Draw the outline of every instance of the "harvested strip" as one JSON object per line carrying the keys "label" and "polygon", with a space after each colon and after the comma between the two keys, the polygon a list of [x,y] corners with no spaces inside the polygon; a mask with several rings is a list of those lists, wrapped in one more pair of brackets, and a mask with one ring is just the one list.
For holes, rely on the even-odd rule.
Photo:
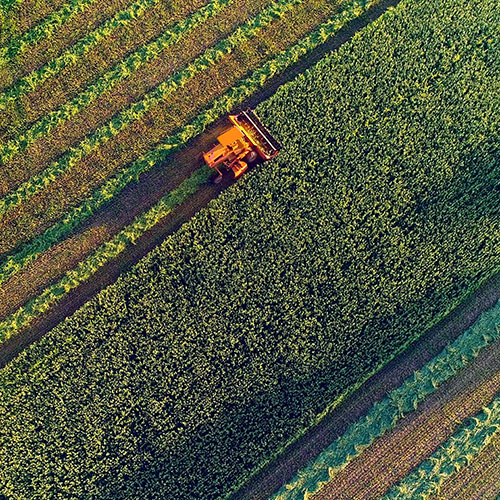
{"label": "harvested strip", "polygon": [[496,436],[471,463],[470,465],[451,475],[449,479],[445,481],[440,489],[439,495],[435,500],[469,500],[473,498],[484,500],[496,500],[500,491],[500,436]]}
{"label": "harvested strip", "polygon": [[[75,97],[88,86],[93,84],[99,77],[130,54],[161,35],[164,31],[193,13],[200,8],[207,4],[209,0],[192,0],[188,2],[162,2],[149,9],[147,15],[140,16],[132,23],[119,25],[109,37],[104,38],[82,57],[78,58],[72,65],[66,67],[44,82],[33,91],[24,94],[17,100],[8,104],[0,119],[0,133],[6,139],[13,139],[36,121],[42,118],[48,113],[57,109]],[[128,4],[132,0],[109,0],[105,8],[111,16],[123,2]],[[42,60],[45,53],[38,53],[44,43],[32,50],[35,60]]]}
{"label": "harvested strip", "polygon": [[[119,230],[110,233],[111,229],[106,223],[98,226],[93,226],[69,238],[54,246],[25,268],[18,274],[14,276],[0,287],[0,318],[4,318],[13,313],[27,302],[32,297],[43,292],[47,285],[61,278],[66,271],[74,268],[96,248],[111,238]],[[61,270],[61,265],[67,266]]]}
{"label": "harvested strip", "polygon": [[459,372],[425,401],[416,411],[405,418],[397,426],[366,449],[357,459],[353,461],[339,474],[333,474],[329,482],[312,500],[350,500],[354,498],[359,500],[378,499],[394,484],[406,477],[416,467],[429,456],[456,431],[461,422],[477,413],[481,408],[490,403],[500,389],[500,342],[497,342],[487,349],[472,363]]}
{"label": "harvested strip", "polygon": [[207,48],[233,33],[242,22],[256,15],[265,7],[269,5],[270,0],[254,0],[238,7],[238,1],[216,13],[211,17],[209,25],[205,22],[201,22],[174,45],[164,50],[148,63],[141,66],[122,81],[107,92],[98,94],[96,100],[71,119],[64,122],[50,133],[45,134],[26,149],[22,155],[17,155],[3,167],[0,184],[0,197],[19,186],[21,182],[28,180],[45,166],[65,153],[70,146],[78,143],[95,130],[106,124],[122,110],[127,108],[135,101],[141,98],[195,58],[201,56]]}
{"label": "harvested strip", "polygon": [[20,329],[63,297],[66,294],[93,275],[97,270],[111,260],[117,257],[129,244],[133,244],[140,236],[169,214],[173,209],[195,193],[202,184],[206,182],[213,173],[210,168],[206,167],[196,171],[177,188],[169,193],[147,212],[139,217],[131,224],[123,229],[111,240],[101,246],[85,260],[79,263],[75,270],[70,271],[57,283],[49,287],[39,296],[31,300],[22,310],[22,314],[16,313],[0,324],[0,344],[8,339],[15,330]]}
{"label": "harvested strip", "polygon": [[500,435],[500,393],[494,401],[481,412],[475,416],[432,455],[429,459],[424,462],[410,475],[393,488],[384,496],[384,500],[427,498],[431,495],[438,493],[440,488],[444,481],[455,473],[469,464],[492,440]]}
{"label": "harvested strip", "polygon": [[30,244],[25,246],[21,252],[9,258],[0,269],[0,282],[17,272],[57,241],[64,237],[133,181],[138,179],[139,175],[161,162],[174,150],[180,147],[193,137],[200,133],[218,118],[250,96],[270,79],[286,69],[339,31],[345,24],[359,15],[358,12],[363,12],[376,2],[366,4],[358,1],[354,1],[343,7],[344,10],[322,25],[295,45],[279,53],[277,57],[266,62],[249,77],[241,82],[220,98],[216,100],[212,106],[181,131],[177,136],[167,138],[163,143],[134,162],[126,169],[107,181],[103,186],[95,191],[90,198],[81,205],[72,210],[63,218]]}
{"label": "harvested strip", "polygon": [[218,43],[209,49],[201,56],[170,77],[139,101],[134,103],[104,126],[97,130],[89,137],[85,139],[76,147],[72,148],[59,160],[54,162],[42,172],[23,184],[15,191],[0,200],[0,215],[4,214],[9,209],[19,204],[40,191],[57,177],[77,164],[91,152],[99,150],[101,146],[166,99],[176,90],[184,86],[194,76],[206,69],[218,63],[223,57],[231,52],[245,41],[256,36],[263,28],[288,12],[303,0],[277,0],[268,7],[235,31],[232,35]]}
{"label": "harvested strip", "polygon": [[213,0],[186,19],[182,20],[151,43],[130,55],[126,60],[119,63],[92,85],[74,99],[57,110],[50,113],[36,123],[25,133],[5,144],[0,146],[0,165],[4,164],[14,156],[22,151],[37,139],[48,134],[54,129],[73,117],[98,99],[103,97],[102,94],[109,91],[144,65],[151,62],[167,48],[173,45],[195,28],[202,25],[205,21],[213,16],[235,0]]}
{"label": "harvested strip", "polygon": [[85,54],[105,37],[109,36],[120,25],[133,23],[136,18],[145,14],[149,8],[156,4],[160,0],[138,0],[125,10],[118,13],[111,19],[102,24],[100,27],[80,40],[60,56],[51,61],[41,68],[22,78],[0,95],[0,110],[4,109],[7,103],[16,99],[21,95],[29,91],[33,90],[43,82],[60,71],[64,68],[75,63],[77,59]]}
{"label": "harvested strip", "polygon": [[[279,53],[277,57],[260,66],[251,76],[229,90],[226,94],[219,98],[204,112],[198,115],[191,123],[184,127],[175,135],[167,139],[157,147],[130,165],[128,169],[119,173],[93,194],[92,198],[73,210],[61,221],[54,226],[28,248],[31,252],[46,248],[47,242],[56,241],[92,214],[99,207],[108,201],[139,175],[165,159],[168,155],[181,147],[192,138],[200,134],[217,119],[242,102],[274,76],[288,67],[340,30],[349,20],[358,16],[362,11],[359,1],[355,1],[346,6],[344,11],[320,26],[312,33],[305,37],[298,43]],[[21,308],[14,314],[1,323],[0,330],[5,338],[9,338],[28,325],[54,303],[51,294],[45,294],[45,300],[34,299],[30,302],[36,305]],[[23,253],[21,266],[34,260],[33,254]],[[18,268],[19,264],[14,260],[8,260],[7,264],[10,270]],[[363,8],[368,9],[370,5],[362,2]]]}
{"label": "harvested strip", "polygon": [[9,45],[0,49],[0,67],[15,58],[43,39],[48,38],[64,23],[79,13],[83,12],[93,3],[98,0],[72,0],[70,3],[63,5],[63,7],[57,11],[52,13],[41,22],[25,33],[20,37],[11,41]]}
{"label": "harvested strip", "polygon": [[[495,342],[500,351],[500,332],[497,326],[500,309],[500,300],[493,308],[483,314],[477,322],[422,368],[417,371],[400,386],[389,393],[386,398],[374,405],[367,415],[354,424],[350,425],[344,434],[337,439],[329,446],[310,464],[279,490],[271,499],[276,500],[303,500],[317,494],[315,499],[340,498],[355,498],[352,491],[347,489],[355,471],[364,471],[369,462],[365,457],[370,453],[376,453],[385,442],[393,442],[394,437],[402,435],[400,431],[384,436],[387,432],[397,428],[397,423],[418,408],[418,412],[413,415],[411,424],[416,428],[427,417],[425,410],[432,404],[439,406],[441,393],[450,398],[452,391],[440,390],[438,395],[434,395],[440,386],[457,377],[457,373],[475,359],[484,348]],[[360,476],[351,486],[362,485]],[[404,432],[413,432],[413,427],[408,427]],[[402,449],[398,443],[394,450]],[[471,376],[474,370],[466,372]],[[461,408],[460,403],[454,411]],[[380,459],[378,454],[375,462]],[[421,408],[418,406],[425,401]],[[373,468],[374,476],[377,472]]]}
{"label": "harvested strip", "polygon": [[[12,85],[20,78],[38,69],[51,60],[57,57],[81,38],[98,27],[108,19],[112,17],[118,12],[128,7],[135,0],[110,0],[104,3],[100,2],[93,2],[82,12],[78,13],[70,18],[48,37],[41,39],[27,50],[19,54],[7,63],[4,67],[0,67],[0,89],[3,90]],[[4,111],[8,116],[11,109],[18,109],[21,114],[23,100],[22,98],[10,103]],[[8,133],[15,134],[8,124]],[[0,124],[5,124],[7,120],[3,119]]]}

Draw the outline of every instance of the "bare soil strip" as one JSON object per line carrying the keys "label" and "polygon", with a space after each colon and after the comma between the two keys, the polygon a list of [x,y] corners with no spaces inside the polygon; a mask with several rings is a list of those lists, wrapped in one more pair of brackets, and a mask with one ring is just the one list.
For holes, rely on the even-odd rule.
{"label": "bare soil strip", "polygon": [[498,436],[474,459],[470,465],[451,476],[443,485],[436,500],[469,500],[473,499],[490,500],[496,500],[500,492],[500,436]]}
{"label": "bare soil strip", "polygon": [[496,342],[482,353],[469,365],[428,397],[416,411],[403,418],[393,430],[377,440],[318,492],[312,499],[317,500],[364,500],[380,498],[390,487],[405,477],[416,467],[427,458],[454,433],[465,419],[478,413],[493,400],[500,387],[500,342]]}
{"label": "bare soil strip", "polygon": [[87,33],[95,29],[105,20],[111,17],[118,11],[126,8],[134,0],[119,0],[109,1],[103,2],[97,1],[84,10],[65,22],[57,31],[47,38],[33,45],[30,50],[16,58],[10,68],[11,72],[9,85],[13,83],[16,79],[21,77],[32,71],[36,70],[51,59],[58,56],[61,52]]}

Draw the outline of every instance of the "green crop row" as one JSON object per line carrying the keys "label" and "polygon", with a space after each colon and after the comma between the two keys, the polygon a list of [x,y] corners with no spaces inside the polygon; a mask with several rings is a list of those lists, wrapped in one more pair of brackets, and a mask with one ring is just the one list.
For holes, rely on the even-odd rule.
{"label": "green crop row", "polygon": [[4,164],[39,138],[49,133],[55,128],[73,117],[96,100],[100,96],[114,87],[129,76],[141,66],[154,60],[162,51],[176,43],[190,31],[198,26],[220,11],[234,0],[212,0],[211,2],[163,33],[155,40],[133,52],[127,59],[118,63],[90,86],[69,102],[40,119],[26,132],[0,146],[0,165]]}
{"label": "green crop row", "polygon": [[49,62],[42,67],[21,78],[4,92],[0,94],[0,110],[4,109],[7,103],[15,100],[20,96],[33,90],[51,77],[59,73],[62,69],[75,63],[78,59],[86,54],[102,40],[108,37],[119,27],[134,22],[134,20],[146,13],[148,9],[158,3],[160,0],[138,0],[124,10],[119,12],[112,18],[107,20],[96,29],[79,40],[69,48],[62,54]]}
{"label": "green crop row", "polygon": [[410,474],[388,491],[382,500],[401,500],[405,499],[420,500],[428,500],[435,497],[443,483],[453,474],[470,464],[479,453],[490,443],[492,439],[500,434],[500,393],[491,404],[484,408],[482,412],[471,418],[467,424],[463,425],[461,429]]}
{"label": "green crop row", "polygon": [[496,0],[403,0],[397,6],[258,107],[259,117],[283,145],[280,155],[242,178],[124,275],[0,370],[0,491],[10,499],[49,498],[59,491],[72,498],[172,498],[213,500],[224,498],[316,420],[317,416],[442,316],[499,267],[498,201],[494,188],[499,173],[498,116],[491,77],[498,71],[498,41],[494,38],[500,18]]}
{"label": "green crop row", "polygon": [[118,256],[128,245],[132,244],[147,231],[170,213],[175,207],[183,202],[196,192],[200,185],[207,181],[213,171],[207,167],[196,171],[177,188],[166,195],[154,206],[144,214],[140,216],[131,224],[123,229],[109,241],[102,245],[86,259],[78,264],[76,268],[68,272],[60,281],[44,290],[42,294],[35,298],[6,321],[0,323],[0,343],[4,342],[16,331],[26,326],[35,318],[49,310],[51,306],[93,275],[103,266]]}
{"label": "green crop row", "polygon": [[348,427],[345,433],[333,442],[313,461],[305,468],[299,471],[296,476],[272,496],[272,500],[305,500],[321,490],[324,485],[331,481],[333,476],[342,470],[357,457],[374,441],[396,426],[400,419],[417,408],[425,399],[476,357],[486,347],[500,338],[500,302],[481,315],[474,325],[465,332],[422,368],[405,380],[401,386],[393,390],[381,401],[375,403],[366,415]]}
{"label": "green crop row", "polygon": [[378,2],[376,1],[354,0],[344,6],[342,11],[324,23],[296,44],[285,50],[273,59],[268,61],[252,74],[214,102],[205,112],[201,113],[189,124],[173,136],[168,137],[164,142],[132,163],[128,167],[111,178],[102,186],[93,193],[92,197],[70,211],[65,217],[27,245],[19,252],[9,257],[0,266],[0,284],[34,260],[53,245],[68,235],[81,223],[93,214],[142,174],[165,160],[168,155],[181,147],[189,140],[202,132],[217,119],[229,112],[267,83],[271,78],[282,72],[337,33],[344,25]]}
{"label": "green crop row", "polygon": [[90,153],[98,149],[105,143],[123,130],[133,122],[143,117],[146,113],[166,99],[177,89],[183,86],[195,75],[218,62],[222,58],[247,40],[256,36],[262,29],[287,13],[302,0],[276,0],[254,17],[242,25],[231,35],[205,51],[202,55],[168,78],[138,101],[119,113],[106,124],[102,126],[80,142],[78,146],[72,147],[61,157],[50,164],[47,168],[24,183],[11,193],[0,199],[0,216],[10,209],[37,193],[49,184],[57,177],[75,165]]}
{"label": "green crop row", "polygon": [[11,41],[9,45],[0,49],[0,67],[11,61],[37,43],[42,40],[50,37],[57,29],[74,16],[86,10],[95,0],[73,0],[69,3],[64,5],[58,10],[52,13],[41,22],[29,30],[19,37]]}

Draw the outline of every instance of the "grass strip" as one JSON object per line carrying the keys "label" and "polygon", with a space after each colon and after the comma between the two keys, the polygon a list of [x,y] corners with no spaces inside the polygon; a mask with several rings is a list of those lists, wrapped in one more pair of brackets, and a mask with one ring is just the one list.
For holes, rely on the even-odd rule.
{"label": "grass strip", "polygon": [[0,11],[7,12],[22,4],[25,0],[3,0],[0,4]]}
{"label": "grass strip", "polygon": [[95,82],[73,99],[62,106],[58,109],[51,112],[39,120],[26,132],[0,146],[0,165],[5,163],[21,152],[38,139],[47,134],[77,114],[83,109],[89,106],[103,94],[113,88],[129,76],[141,66],[152,61],[166,49],[176,43],[184,36],[220,11],[235,0],[214,0],[163,33],[153,41],[135,51],[124,60],[118,63]]}
{"label": "grass strip", "polygon": [[76,63],[76,61],[87,53],[102,40],[112,34],[118,27],[132,23],[139,17],[145,14],[149,8],[157,4],[160,0],[138,0],[131,5],[103,23],[96,29],[79,40],[59,56],[46,64],[40,68],[21,78],[8,89],[0,94],[0,110],[5,109],[5,105],[10,102],[15,100],[20,96],[35,89],[49,78],[57,74],[64,68]]}
{"label": "grass strip", "polygon": [[214,171],[208,167],[204,167],[197,170],[175,189],[166,195],[148,211],[135,219],[133,223],[123,229],[109,241],[103,244],[73,270],[69,271],[60,281],[44,290],[42,294],[28,302],[25,306],[0,324],[0,343],[8,340],[15,331],[26,326],[34,319],[47,310],[69,292],[95,274],[98,269],[117,257],[128,245],[133,243],[147,231],[170,213],[177,206],[194,194],[202,184],[206,182]]}
{"label": "grass strip", "polygon": [[429,499],[439,492],[441,485],[456,472],[470,464],[475,457],[491,442],[494,437],[500,433],[500,394],[497,394],[496,398],[478,414],[470,418],[465,425],[445,443],[438,448],[436,452],[399,483],[395,485],[385,494],[382,500]]}
{"label": "grass strip", "polygon": [[11,41],[9,45],[0,49],[0,67],[8,63],[21,54],[40,41],[49,38],[57,29],[74,16],[84,11],[97,0],[72,0],[71,2],[64,5],[58,10],[50,14],[41,22],[29,30],[19,37]]}
{"label": "grass strip", "polygon": [[367,10],[378,1],[353,0],[346,5],[343,10],[324,23],[296,44],[278,54],[275,58],[268,61],[224,95],[219,98],[205,111],[199,114],[196,118],[174,135],[169,137],[154,149],[142,156],[111,178],[102,186],[94,192],[92,196],[77,207],[73,208],[66,216],[27,245],[19,252],[7,258],[0,268],[0,284],[34,260],[41,254],[70,233],[82,222],[92,215],[121,191],[131,182],[138,179],[140,175],[165,160],[169,154],[177,150],[192,138],[201,133],[216,120],[233,109],[263,86],[273,77],[282,72],[337,33],[345,24],[351,21]]}
{"label": "grass strip", "polygon": [[479,320],[471,327],[422,368],[406,379],[401,386],[393,390],[381,401],[375,403],[366,416],[349,426],[346,432],[325,449],[319,456],[306,467],[297,473],[295,477],[272,496],[272,500],[305,500],[317,492],[352,461],[357,457],[372,443],[394,427],[402,418],[416,409],[425,399],[476,357],[484,348],[500,338],[499,320],[500,316],[500,300],[494,307],[482,314]]}
{"label": "grass strip", "polygon": [[277,0],[254,17],[242,25],[231,35],[205,51],[205,53],[168,78],[138,101],[134,103],[114,117],[105,125],[96,130],[93,134],[85,139],[76,147],[71,148],[59,159],[51,163],[47,168],[24,183],[17,189],[0,200],[0,216],[13,207],[42,190],[58,176],[65,172],[80,161],[83,157],[96,150],[102,145],[123,130],[131,123],[141,118],[150,110],[159,104],[194,76],[217,62],[247,40],[256,36],[265,27],[284,15],[303,0]]}

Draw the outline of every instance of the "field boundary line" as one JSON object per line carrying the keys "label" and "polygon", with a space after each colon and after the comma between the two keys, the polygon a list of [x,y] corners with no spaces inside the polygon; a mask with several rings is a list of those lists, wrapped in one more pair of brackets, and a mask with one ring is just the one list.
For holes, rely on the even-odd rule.
{"label": "field boundary line", "polygon": [[20,252],[8,257],[0,267],[0,284],[32,262],[41,254],[70,233],[80,224],[120,192],[133,181],[137,181],[141,174],[148,171],[166,159],[168,155],[181,147],[226,113],[232,110],[266,83],[270,79],[283,71],[336,34],[342,27],[379,2],[379,0],[352,0],[344,10],[318,26],[314,31],[302,38],[299,42],[278,54],[275,58],[267,61],[249,77],[241,81],[225,94],[218,98],[205,110],[176,134],[167,138],[158,146],[140,157],[123,170],[119,172],[94,192],[92,196],[73,209],[59,221],[25,246]]}
{"label": "field boundary line", "polygon": [[218,42],[207,50],[200,56],[169,77],[141,98],[117,114],[106,123],[84,139],[75,147],[71,147],[58,159],[50,163],[48,167],[22,184],[14,191],[0,199],[0,218],[9,210],[39,192],[51,183],[54,179],[74,166],[90,153],[97,150],[104,144],[122,131],[132,123],[143,117],[146,113],[169,97],[173,92],[182,87],[194,76],[217,63],[221,59],[243,43],[256,36],[264,28],[280,17],[284,15],[304,0],[275,0],[268,7],[246,22],[228,37]]}
{"label": "field boundary line", "polygon": [[458,432],[453,435],[428,458],[424,461],[410,474],[394,486],[380,500],[399,500],[417,498],[427,498],[438,493],[443,482],[456,472],[471,464],[473,459],[500,433],[500,393],[498,393],[493,402],[476,415],[467,419]]}
{"label": "field boundary line", "polygon": [[10,44],[0,48],[0,67],[4,66],[22,54],[32,46],[45,39],[50,38],[53,33],[66,22],[79,13],[82,12],[98,0],[71,0],[71,2],[63,5],[60,9],[50,14],[33,27],[10,42]]}
{"label": "field boundary line", "polygon": [[143,65],[156,59],[164,50],[178,42],[193,29],[199,26],[208,19],[220,12],[236,0],[211,0],[208,4],[166,30],[154,40],[136,50],[124,60],[119,62],[92,84],[70,101],[36,121],[26,132],[0,146],[0,165],[4,164],[20,153],[39,138],[43,136],[70,119],[95,101],[104,93],[110,90],[130,76]]}
{"label": "field boundary line", "polygon": [[19,79],[8,88],[0,94],[0,111],[4,109],[9,102],[15,101],[18,97],[36,89],[40,85],[51,77],[57,74],[64,68],[76,63],[80,57],[87,53],[102,40],[107,37],[118,27],[128,25],[146,13],[147,9],[158,3],[161,0],[137,0],[137,1],[111,18],[103,22],[100,26],[77,41],[62,54],[50,61],[40,68]]}
{"label": "field boundary line", "polygon": [[67,272],[65,276],[58,282],[46,288],[42,294],[32,300],[23,308],[21,314],[15,313],[11,317],[9,323],[4,322],[0,323],[0,344],[8,339],[13,330],[21,327],[39,314],[45,311],[70,291],[88,279],[101,267],[124,251],[128,244],[132,244],[143,234],[171,212],[178,205],[194,194],[201,185],[206,182],[213,173],[209,166],[197,170],[176,188],[165,195],[151,209],[139,216],[129,225],[124,228],[111,239],[100,246],[90,255],[78,264],[76,268]]}
{"label": "field boundary line", "polygon": [[343,435],[339,437],[326,448],[307,466],[299,471],[294,478],[273,495],[270,500],[307,500],[312,495],[317,493],[353,460],[361,455],[364,450],[377,439],[395,427],[402,418],[415,410],[431,394],[479,355],[482,350],[500,338],[500,300],[495,306],[483,313],[473,325],[423,367],[416,371],[397,388],[389,392],[384,399],[375,403],[366,415],[348,427]]}

